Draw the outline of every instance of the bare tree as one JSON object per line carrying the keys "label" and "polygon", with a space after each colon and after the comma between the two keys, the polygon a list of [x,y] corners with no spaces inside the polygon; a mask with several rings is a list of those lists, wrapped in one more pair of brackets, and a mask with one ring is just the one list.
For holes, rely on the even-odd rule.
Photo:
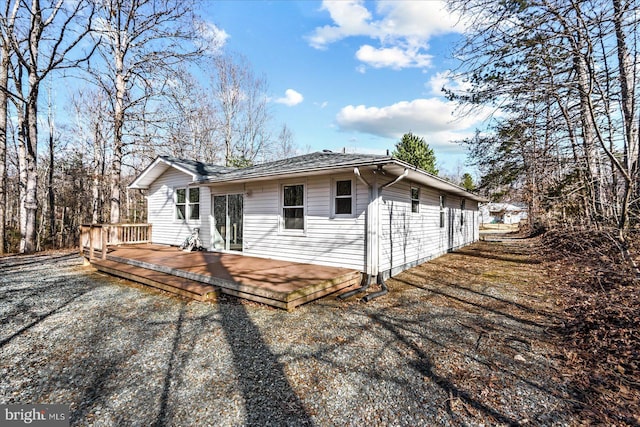
{"label": "bare tree", "polygon": [[159,147],[154,150],[154,156],[156,151],[182,158],[197,158],[201,161],[208,163],[219,163],[224,161],[224,150],[221,143],[216,137],[220,127],[211,93],[200,84],[187,70],[180,69],[167,86],[159,120],[163,128],[162,133],[166,141],[163,148]]}
{"label": "bare tree", "polygon": [[110,123],[109,108],[109,101],[103,92],[91,87],[82,87],[74,95],[72,101],[75,117],[74,131],[76,151],[83,153],[83,157],[88,161],[89,177],[91,184],[91,219],[93,223],[103,223],[105,216],[105,195],[109,180],[107,168],[108,163],[107,154],[107,142],[113,129]]}
{"label": "bare tree", "polygon": [[[142,131],[137,122],[143,119],[142,108],[147,106],[150,98],[159,94],[177,66],[187,60],[197,58],[207,47],[197,41],[199,36],[191,0],[100,0],[100,16],[94,34],[99,43],[99,60],[93,63],[90,71],[100,88],[111,97],[110,113],[112,117],[113,133],[110,196],[110,222],[120,223],[123,162],[128,146],[135,143],[135,137],[126,133],[133,130]],[[145,139],[143,134],[137,138]]]}
{"label": "bare tree", "polygon": [[240,55],[232,56],[227,54],[218,56],[213,59],[215,75],[212,76],[212,85],[216,110],[219,114],[220,130],[225,149],[225,166],[243,166],[253,163],[259,155],[263,155],[268,152],[271,139],[267,125],[270,117],[267,106],[267,84],[264,78],[256,77],[246,59]]}
{"label": "bare tree", "polygon": [[66,3],[62,0],[47,2],[43,6],[39,0],[16,3],[15,26],[12,32],[6,34],[19,65],[25,69],[27,76],[27,83],[26,87],[16,81],[16,88],[26,88],[26,93],[17,90],[12,94],[17,101],[24,103],[24,118],[23,122],[26,127],[26,132],[19,140],[21,144],[20,150],[21,188],[23,195],[21,199],[21,231],[20,253],[32,253],[36,247],[36,213],[38,205],[37,193],[38,113],[39,92],[41,83],[48,74],[57,69],[72,68],[85,61],[91,52],[84,54],[80,53],[79,44],[89,32],[94,10],[92,2],[83,0]]}
{"label": "bare tree", "polygon": [[5,248],[5,225],[7,196],[6,193],[6,168],[7,138],[8,96],[9,72],[11,49],[9,35],[13,33],[13,29],[18,8],[18,1],[16,0],[11,7],[11,1],[7,1],[2,12],[2,17],[0,21],[1,38],[0,43],[0,255],[4,254]]}
{"label": "bare tree", "polygon": [[297,147],[294,140],[294,134],[286,124],[283,124],[277,138],[276,143],[274,147],[273,158],[276,159],[283,159],[291,157],[297,154]]}
{"label": "bare tree", "polygon": [[613,0],[593,0],[578,2],[539,0],[524,2],[495,2],[482,0],[452,1],[452,5],[468,19],[467,40],[460,52],[464,57],[461,76],[468,79],[473,89],[467,93],[449,95],[472,106],[499,105],[504,114],[485,137],[467,141],[475,157],[484,168],[483,185],[495,190],[508,179],[523,183],[539,218],[545,217],[549,225],[585,224],[590,227],[612,227],[622,248],[626,247],[626,234],[631,222],[640,220],[639,203],[634,204],[633,195],[640,195],[638,169],[639,149],[637,112],[639,76],[638,30],[640,7],[637,1]]}

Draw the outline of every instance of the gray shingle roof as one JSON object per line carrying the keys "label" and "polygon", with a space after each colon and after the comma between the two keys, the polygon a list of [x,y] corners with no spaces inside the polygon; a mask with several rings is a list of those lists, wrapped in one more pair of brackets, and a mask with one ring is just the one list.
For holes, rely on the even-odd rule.
{"label": "gray shingle roof", "polygon": [[158,156],[171,164],[176,165],[196,175],[203,177],[216,176],[230,172],[235,170],[235,168],[226,167],[218,165],[205,163],[193,160],[181,159],[170,156]]}
{"label": "gray shingle roof", "polygon": [[386,170],[397,176],[401,174],[408,175],[409,179],[436,189],[480,201],[486,201],[483,197],[473,194],[458,186],[441,178],[428,173],[390,156],[363,154],[346,154],[323,151],[270,162],[244,168],[232,168],[190,160],[180,159],[169,156],[160,156],[135,179],[129,188],[145,189],[167,169],[165,168],[172,166],[192,175],[194,183],[208,184],[249,181],[253,180],[268,179],[272,177],[311,173],[321,173],[325,171],[345,170],[358,167],[386,165]]}
{"label": "gray shingle roof", "polygon": [[237,180],[300,172],[329,169],[334,169],[359,165],[389,162],[392,158],[388,156],[361,154],[348,154],[328,152],[316,152],[313,153],[280,160],[265,163],[245,168],[230,170],[212,175],[206,181],[231,180]]}

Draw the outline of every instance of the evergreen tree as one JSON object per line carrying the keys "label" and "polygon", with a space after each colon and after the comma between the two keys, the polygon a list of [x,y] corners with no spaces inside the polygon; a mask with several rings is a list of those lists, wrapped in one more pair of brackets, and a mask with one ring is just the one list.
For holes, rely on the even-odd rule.
{"label": "evergreen tree", "polygon": [[462,177],[462,179],[459,185],[467,190],[472,191],[476,189],[472,176],[468,173],[464,173]]}
{"label": "evergreen tree", "polygon": [[411,133],[406,133],[396,145],[393,154],[393,156],[400,160],[404,161],[434,175],[438,175],[438,170],[436,167],[436,160],[434,152],[425,141],[424,138],[416,136]]}

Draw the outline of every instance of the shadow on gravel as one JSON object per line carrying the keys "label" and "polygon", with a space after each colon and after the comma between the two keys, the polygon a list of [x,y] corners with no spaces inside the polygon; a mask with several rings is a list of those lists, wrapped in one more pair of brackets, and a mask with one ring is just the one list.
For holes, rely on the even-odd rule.
{"label": "shadow on gravel", "polygon": [[52,256],[42,255],[13,255],[4,257],[0,257],[0,271],[6,268],[12,268],[35,264],[40,264],[44,262],[77,258],[78,254],[75,252],[72,253]]}
{"label": "shadow on gravel", "polygon": [[[0,348],[6,345],[12,340],[17,337],[26,332],[38,324],[46,319],[50,316],[55,314],[60,311],[66,307],[74,301],[89,291],[87,291],[78,293],[61,304],[54,309],[47,312],[41,315],[37,315],[34,320],[21,328],[14,332],[9,336],[0,340]],[[18,309],[20,309],[21,305],[18,305]],[[7,319],[3,319],[4,323]]]}
{"label": "shadow on gravel", "polygon": [[244,398],[247,417],[244,424],[249,426],[280,425],[302,426],[314,424],[300,399],[294,391],[286,377],[283,366],[264,341],[259,329],[250,318],[243,304],[239,303],[220,302],[218,306],[220,313],[220,321],[232,354],[238,380]]}
{"label": "shadow on gravel", "polygon": [[[475,249],[470,249],[464,248],[450,254],[453,256],[467,257],[467,256],[480,258],[485,259],[490,259],[500,261],[513,262],[513,263],[529,265],[536,264],[540,264],[541,262],[537,260],[517,258],[512,256],[502,255],[497,255],[494,253],[479,251]],[[515,256],[520,254],[514,253]]]}
{"label": "shadow on gravel", "polygon": [[177,369],[176,366],[178,363],[178,356],[179,346],[182,339],[182,331],[185,318],[186,304],[182,302],[178,318],[176,322],[176,331],[172,342],[172,346],[168,365],[164,380],[163,390],[160,399],[160,408],[154,426],[162,426],[168,424],[166,419],[168,415],[168,406],[171,384]]}
{"label": "shadow on gravel", "polygon": [[[416,371],[440,387],[446,395],[458,398],[475,409],[499,422],[509,425],[518,425],[517,421],[483,403],[466,391],[461,389],[448,379],[434,372],[434,366],[430,359],[430,356],[412,341],[408,339],[394,323],[392,319],[377,313],[372,313],[369,317],[376,323],[391,333],[400,343],[414,351],[418,358],[414,361],[411,364]],[[462,422],[451,407],[452,399],[447,399],[447,412],[454,422]]]}
{"label": "shadow on gravel", "polygon": [[400,279],[396,277],[395,280],[409,286],[425,290],[432,293],[448,298],[457,302],[477,308],[512,320],[516,322],[539,328],[544,328],[550,326],[519,317],[491,307],[488,304],[486,305],[464,299],[439,290],[431,286],[425,286],[410,282],[410,281]]}

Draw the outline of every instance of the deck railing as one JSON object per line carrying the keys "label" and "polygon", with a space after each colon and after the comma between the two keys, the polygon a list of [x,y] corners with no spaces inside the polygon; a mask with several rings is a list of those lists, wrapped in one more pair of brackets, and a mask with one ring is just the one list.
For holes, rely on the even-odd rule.
{"label": "deck railing", "polygon": [[83,256],[88,249],[89,259],[93,259],[96,251],[101,251],[101,259],[106,259],[108,246],[128,244],[139,244],[151,242],[151,234],[152,228],[151,224],[85,224],[81,226],[80,241],[80,252]]}

